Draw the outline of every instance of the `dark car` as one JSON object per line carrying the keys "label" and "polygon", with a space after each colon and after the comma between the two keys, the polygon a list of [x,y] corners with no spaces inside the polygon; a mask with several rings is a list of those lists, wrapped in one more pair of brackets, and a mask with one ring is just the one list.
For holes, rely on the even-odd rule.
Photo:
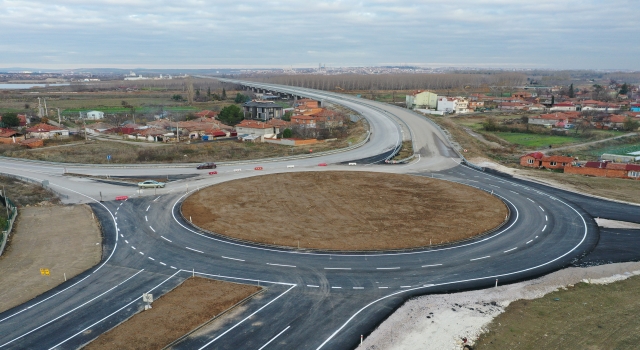
{"label": "dark car", "polygon": [[215,163],[211,162],[207,162],[209,163],[204,163],[197,166],[197,169],[215,169],[217,167]]}

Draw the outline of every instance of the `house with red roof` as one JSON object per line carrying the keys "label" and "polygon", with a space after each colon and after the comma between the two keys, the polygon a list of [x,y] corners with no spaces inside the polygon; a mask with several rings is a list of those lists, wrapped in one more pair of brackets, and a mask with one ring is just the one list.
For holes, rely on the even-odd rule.
{"label": "house with red roof", "polygon": [[254,141],[258,139],[263,142],[265,138],[275,138],[280,132],[279,127],[268,124],[264,122],[253,120],[244,120],[236,125],[236,131],[239,139],[244,140],[249,140]]}
{"label": "house with red roof", "polygon": [[521,156],[520,159],[520,164],[521,166],[538,168],[542,166],[542,159],[545,155],[541,152],[534,152]]}
{"label": "house with red roof", "polygon": [[539,125],[549,127],[553,126],[554,127],[563,127],[569,123],[569,116],[565,114],[561,113],[553,113],[549,114],[544,114],[537,116],[533,116],[528,118],[528,123],[534,125]]}
{"label": "house with red roof", "polygon": [[577,111],[578,106],[577,106],[572,102],[562,102],[558,103],[555,103],[550,109],[550,111]]}
{"label": "house with red roof", "polygon": [[0,128],[0,143],[5,144],[14,144],[25,139],[25,136],[17,131],[12,129],[4,128]]}
{"label": "house with red roof", "polygon": [[48,124],[40,123],[27,129],[27,134],[29,138],[33,138],[48,139],[60,137],[69,137],[69,130],[50,125]]}
{"label": "house with red roof", "polygon": [[541,152],[533,152],[528,154],[527,154],[520,157],[520,164],[521,166],[537,168],[556,169],[562,169],[567,166],[572,164],[575,160],[574,158],[565,156],[546,156]]}
{"label": "house with red roof", "polygon": [[209,110],[204,110],[193,114],[197,117],[202,118],[213,118],[217,117],[218,113],[218,112],[213,111]]}

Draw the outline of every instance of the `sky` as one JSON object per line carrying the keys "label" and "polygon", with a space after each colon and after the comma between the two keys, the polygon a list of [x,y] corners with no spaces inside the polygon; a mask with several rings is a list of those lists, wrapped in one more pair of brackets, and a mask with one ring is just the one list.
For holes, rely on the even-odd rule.
{"label": "sky", "polygon": [[0,0],[0,67],[26,67],[48,69],[100,68],[282,68],[317,67],[320,62],[328,67],[407,65],[433,67],[541,68],[556,69],[623,69],[640,70],[640,0],[450,0],[404,1],[388,0],[366,1],[172,0]]}

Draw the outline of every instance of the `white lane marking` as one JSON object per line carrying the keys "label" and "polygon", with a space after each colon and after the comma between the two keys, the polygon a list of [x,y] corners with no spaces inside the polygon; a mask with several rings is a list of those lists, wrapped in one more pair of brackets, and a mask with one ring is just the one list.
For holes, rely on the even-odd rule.
{"label": "white lane marking", "polygon": [[[81,330],[77,333],[48,349],[50,350],[58,348],[61,345],[73,338],[79,335],[85,333],[89,329],[102,322],[108,318],[125,309],[129,307],[134,303],[139,302],[139,298],[134,298],[132,301],[110,314],[90,325],[86,328]],[[178,271],[154,287],[147,291],[147,293],[151,292],[175,276],[175,275],[181,271]]]}
{"label": "white lane marking", "polygon": [[491,256],[485,256],[483,257],[471,259],[469,260],[472,261],[479,260],[488,258]]}
{"label": "white lane marking", "polygon": [[113,290],[131,279],[136,276],[144,270],[144,269],[137,272],[133,275],[111,288],[99,295],[93,298],[63,314],[25,333],[1,345],[0,346],[1,348],[36,331],[75,311],[80,308],[84,306],[105,295]]}
{"label": "white lane marking", "polygon": [[326,267],[323,269],[328,270],[351,270],[351,268],[326,268]]}
{"label": "white lane marking", "polygon": [[130,247],[135,250],[137,249],[133,246]]}
{"label": "white lane marking", "polygon": [[243,262],[246,260],[234,258],[223,256],[221,257],[225,259],[240,261]]}
{"label": "white lane marking", "polygon": [[528,200],[535,203],[532,199],[528,198],[526,199]]}
{"label": "white lane marking", "polygon": [[125,243],[129,244],[130,243],[126,240],[125,239]]}
{"label": "white lane marking", "polygon": [[512,190],[509,191],[515,194],[517,194],[519,193]]}
{"label": "white lane marking", "polygon": [[153,200],[154,202],[158,200],[160,197],[159,195],[157,198]]}
{"label": "white lane marking", "polygon": [[155,259],[151,257],[148,257],[150,260],[155,261]]}
{"label": "white lane marking", "polygon": [[513,248],[505,251],[503,252],[506,253],[514,250],[518,248],[516,247]]}
{"label": "white lane marking", "polygon": [[390,287],[377,287],[380,289],[387,289]]}
{"label": "white lane marking", "polygon": [[170,266],[170,268],[174,269],[178,269],[176,267],[172,266]]}
{"label": "white lane marking", "polygon": [[400,286],[400,288],[411,288],[411,286]]}
{"label": "white lane marking", "polygon": [[525,243],[526,244],[528,244],[532,242],[534,240],[530,240]]}
{"label": "white lane marking", "polygon": [[123,238],[125,237],[121,234],[120,233],[121,238]]}
{"label": "white lane marking", "polygon": [[548,225],[545,225],[542,230],[542,232],[544,232],[547,226]]}
{"label": "white lane marking", "polygon": [[118,206],[120,206],[124,203],[120,203],[120,205]]}
{"label": "white lane marking", "polygon": [[159,262],[161,265],[166,266],[166,263],[162,262]]}
{"label": "white lane marking", "polygon": [[375,268],[378,270],[396,270],[401,268],[399,267],[391,267],[387,268]]}
{"label": "white lane marking", "polygon": [[203,253],[203,252],[189,247],[185,247],[185,248],[196,252]]}
{"label": "white lane marking", "polygon": [[342,287],[337,286],[333,286],[330,288],[335,289],[342,289]]}
{"label": "white lane marking", "polygon": [[424,265],[421,267],[429,267],[442,266],[442,264],[434,264],[430,265]]}
{"label": "white lane marking", "polygon": [[144,255],[144,253],[142,252],[138,252],[142,255]]}
{"label": "white lane marking", "polygon": [[294,267],[294,268],[297,266],[291,265],[280,264],[270,263],[265,263],[268,265],[274,266],[289,267]]}
{"label": "white lane marking", "polygon": [[548,218],[546,214],[545,216],[545,220],[548,221]]}
{"label": "white lane marking", "polygon": [[315,285],[307,285],[307,287],[314,288],[319,288],[319,286]]}
{"label": "white lane marking", "polygon": [[287,327],[271,339],[261,347],[257,350],[261,350],[263,349],[267,346],[277,338],[283,333],[291,327],[289,326],[287,326]]}
{"label": "white lane marking", "polygon": [[163,236],[160,237],[162,238],[169,242],[173,242],[172,241]]}
{"label": "white lane marking", "polygon": [[495,185],[487,184],[488,186],[497,187],[495,188],[500,188],[500,187]]}
{"label": "white lane marking", "polygon": [[146,210],[147,212],[149,210],[150,206],[151,205],[149,205]]}
{"label": "white lane marking", "polygon": [[544,213],[545,210],[540,206],[539,207]]}
{"label": "white lane marking", "polygon": [[152,231],[155,232],[157,232],[152,228],[154,227],[149,226]]}
{"label": "white lane marking", "polygon": [[214,342],[235,328],[244,322],[248,319],[252,317],[263,309],[271,304],[287,293],[297,285],[292,285],[289,289],[284,292],[257,310],[253,313],[249,315],[245,318],[232,327],[227,330],[223,333],[206,344],[197,350],[202,350],[206,348]]}
{"label": "white lane marking", "polygon": [[364,289],[364,287],[353,287],[353,289]]}
{"label": "white lane marking", "polygon": [[534,239],[539,237],[540,236],[535,236],[535,238]]}
{"label": "white lane marking", "polygon": [[145,221],[149,222],[148,221],[148,219],[146,215],[145,217]]}

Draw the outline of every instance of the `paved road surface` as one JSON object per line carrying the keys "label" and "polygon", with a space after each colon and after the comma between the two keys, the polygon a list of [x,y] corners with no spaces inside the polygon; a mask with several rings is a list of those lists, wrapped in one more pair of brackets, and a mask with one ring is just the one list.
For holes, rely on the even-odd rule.
{"label": "paved road surface", "polygon": [[[356,347],[362,334],[367,334],[405,300],[411,296],[489,287],[535,277],[565,267],[592,251],[598,242],[599,231],[592,217],[640,222],[637,207],[590,198],[524,181],[498,176],[464,166],[437,127],[425,119],[404,110],[367,101],[360,101],[306,90],[299,93],[323,95],[362,112],[374,128],[371,141],[360,149],[319,158],[240,165],[220,166],[218,175],[210,176],[194,169],[153,167],[112,168],[106,167],[73,167],[73,171],[87,174],[146,175],[200,174],[195,177],[171,182],[165,189],[137,192],[135,188],[62,176],[65,166],[2,159],[0,171],[49,180],[56,190],[69,194],[69,201],[90,202],[100,219],[105,233],[104,254],[101,264],[61,286],[21,306],[0,314],[0,348],[77,348],[143,308],[140,296],[146,292],[161,295],[192,275],[267,286],[265,297],[251,302],[243,312],[193,334],[175,347],[181,349],[279,349],[284,348],[317,349],[347,349]],[[507,204],[511,212],[508,223],[497,232],[455,245],[393,252],[332,253],[258,246],[206,235],[191,226],[179,214],[180,202],[191,192],[202,186],[255,175],[293,171],[320,171],[347,170],[406,173],[458,182],[493,193]],[[339,164],[354,159],[373,158],[388,151],[404,137],[398,118],[410,129],[419,157],[413,164],[394,166],[375,163],[348,166]],[[112,201],[115,195],[130,195],[125,202]],[[320,162],[330,163],[328,167],[317,167]],[[106,201],[98,203],[100,191]],[[260,172],[252,169],[257,165],[264,167]]]}

